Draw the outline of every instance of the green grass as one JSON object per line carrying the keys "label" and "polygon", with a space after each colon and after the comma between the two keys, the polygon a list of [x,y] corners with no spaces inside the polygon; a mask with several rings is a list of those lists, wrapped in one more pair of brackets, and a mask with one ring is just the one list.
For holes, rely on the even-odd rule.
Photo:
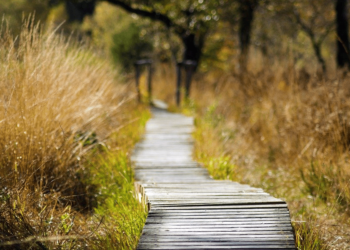
{"label": "green grass", "polygon": [[99,160],[103,163],[97,167],[91,166],[94,179],[91,183],[99,186],[97,196],[98,205],[95,209],[96,219],[100,220],[103,225],[103,229],[97,233],[99,240],[94,242],[95,249],[101,249],[100,244],[106,249],[135,249],[146,218],[146,211],[142,205],[136,200],[134,195],[133,174],[128,157],[127,152],[119,152],[116,154],[109,154],[104,158]]}
{"label": "green grass", "polygon": [[[237,180],[236,171],[236,165],[232,162],[231,158],[232,156],[225,151],[221,141],[222,136],[218,134],[214,131],[214,128],[219,128],[224,118],[220,116],[215,115],[216,103],[208,107],[203,115],[196,118],[195,122],[196,126],[196,130],[193,134],[196,142],[195,147],[195,156],[196,160],[200,162],[208,169],[209,173],[213,178],[218,179]],[[188,114],[192,113],[193,115],[196,111],[196,106],[191,100],[191,105],[185,105],[184,112]]]}
{"label": "green grass", "polygon": [[310,227],[307,222],[294,222],[293,225],[294,230],[296,238],[296,246],[301,250],[325,250],[329,249],[329,246],[321,239],[320,234],[317,230]]}
{"label": "green grass", "polygon": [[102,225],[101,230],[97,230],[98,240],[94,240],[92,249],[135,249],[136,247],[146,219],[147,211],[139,201],[135,198],[134,185],[134,176],[129,157],[130,152],[134,145],[139,139],[146,122],[149,117],[149,113],[144,111],[138,115],[140,119],[133,123],[123,128],[113,136],[113,141],[115,141],[118,149],[116,152],[109,152],[101,154],[98,158],[94,157],[92,162],[88,166],[92,178],[89,180],[90,184],[97,187],[97,191],[96,195],[97,205],[95,209],[95,220],[99,220]]}

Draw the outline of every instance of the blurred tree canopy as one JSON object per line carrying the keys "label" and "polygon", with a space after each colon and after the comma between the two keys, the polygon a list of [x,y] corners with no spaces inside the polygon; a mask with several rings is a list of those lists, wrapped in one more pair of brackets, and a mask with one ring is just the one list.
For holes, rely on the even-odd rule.
{"label": "blurred tree canopy", "polygon": [[135,61],[143,57],[147,57],[147,53],[151,53],[153,49],[152,42],[139,35],[141,32],[142,27],[136,23],[132,23],[123,29],[119,32],[113,35],[113,44],[111,49],[113,58],[115,62],[121,64],[124,70],[129,71],[133,68]]}
{"label": "blurred tree canopy", "polygon": [[183,60],[192,60],[199,61],[201,58],[206,37],[210,28],[215,22],[219,20],[217,10],[220,5],[220,1],[188,0],[137,0],[104,0],[119,7],[129,12],[161,22],[181,39],[184,49]]}
{"label": "blurred tree canopy", "polygon": [[[58,24],[67,19],[70,30],[77,29],[91,37],[94,43],[115,53],[123,47],[135,52],[135,48],[131,49],[129,39],[152,43],[154,48],[153,52],[165,62],[170,58],[174,61],[185,60],[192,60],[201,61],[202,70],[213,66],[229,70],[228,61],[236,60],[239,69],[244,67],[249,54],[260,52],[268,60],[285,57],[287,52],[294,57],[296,64],[303,67],[307,64],[318,62],[318,66],[325,72],[331,63],[330,59],[340,67],[350,67],[349,51],[348,24],[349,18],[348,13],[349,5],[347,0],[288,0],[282,1],[264,0],[130,0],[9,0],[0,2],[0,13],[4,15],[11,29],[16,32],[20,30],[22,17],[35,12],[36,20],[49,21]],[[140,46],[134,42],[135,47],[149,49],[149,46]],[[121,60],[121,55],[114,54],[115,59]],[[125,38],[118,40],[117,36]],[[145,53],[139,51],[140,56]],[[71,35],[71,30],[66,33]]]}
{"label": "blurred tree canopy", "polygon": [[[190,60],[199,61],[202,57],[205,44],[208,35],[218,22],[222,13],[228,8],[233,11],[228,15],[233,16],[240,13],[240,43],[241,53],[245,58],[248,53],[248,48],[250,41],[254,10],[258,4],[258,0],[240,0],[231,2],[227,1],[218,1],[214,0],[208,1],[200,0],[178,1],[172,0],[168,1],[162,0],[150,0],[146,1],[142,0],[103,0],[123,9],[128,12],[162,23],[168,30],[177,35],[182,43],[184,49],[183,54],[183,61]],[[94,5],[96,1],[89,0],[87,1],[73,1],[77,7],[82,6],[82,3]],[[230,8],[230,4],[238,3],[239,8]]]}
{"label": "blurred tree canopy", "polygon": [[47,0],[4,0],[0,2],[0,10],[1,18],[5,18],[7,24],[10,28],[14,34],[18,34],[21,28],[23,19],[30,15],[35,15],[35,21],[42,21],[42,22],[46,20],[49,14],[50,2]]}

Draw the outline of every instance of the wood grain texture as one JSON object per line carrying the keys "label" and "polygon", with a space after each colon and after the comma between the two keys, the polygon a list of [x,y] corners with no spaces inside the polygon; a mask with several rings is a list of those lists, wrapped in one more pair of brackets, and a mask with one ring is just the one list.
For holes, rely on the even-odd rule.
{"label": "wood grain texture", "polygon": [[293,230],[291,224],[289,211],[285,202],[266,193],[261,189],[225,180],[218,181],[211,178],[206,170],[192,159],[193,141],[191,134],[194,128],[192,117],[187,117],[180,114],[174,114],[158,109],[152,109],[153,117],[146,125],[146,132],[143,139],[135,148],[131,158],[134,164],[135,177],[138,181],[135,185],[136,192],[141,202],[148,205],[149,212],[148,217],[137,249],[271,249],[295,249]]}

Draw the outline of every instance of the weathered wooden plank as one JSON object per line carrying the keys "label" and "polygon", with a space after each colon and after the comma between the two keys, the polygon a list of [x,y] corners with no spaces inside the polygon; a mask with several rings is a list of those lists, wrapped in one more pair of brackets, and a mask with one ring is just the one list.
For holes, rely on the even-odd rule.
{"label": "weathered wooden plank", "polygon": [[195,183],[190,182],[186,183],[186,187],[181,183],[176,182],[163,184],[162,185],[156,184],[148,184],[144,186],[148,188],[169,189],[188,189],[189,187],[194,190],[198,189],[209,188],[216,188],[220,190],[233,189],[253,189],[262,190],[260,189],[251,187],[247,185],[243,185],[235,183],[230,183],[224,182],[214,183],[212,179],[207,181],[199,182],[193,182]]}
{"label": "weathered wooden plank", "polygon": [[143,243],[145,248],[147,244],[156,244],[160,246],[165,246],[171,244],[176,245],[180,245],[194,246],[198,245],[203,246],[221,246],[225,245],[230,246],[253,246],[251,245],[260,246],[280,246],[278,247],[285,246],[294,246],[295,244],[293,240],[275,241],[262,241],[261,239],[257,239],[260,241],[237,242],[237,240],[231,239],[221,241],[210,238],[208,239],[203,239],[203,237],[195,237],[188,239],[184,240],[180,238],[171,239],[153,238],[149,237],[151,240],[144,240],[140,241],[140,248]]}
{"label": "weathered wooden plank", "polygon": [[267,227],[279,229],[281,227],[291,227],[290,223],[287,221],[272,221],[270,222],[268,221],[264,223],[250,222],[240,221],[242,222],[217,222],[213,221],[205,223],[203,221],[197,222],[177,222],[162,221],[158,222],[148,222],[145,224],[147,227],[154,228],[166,227],[173,228],[179,227],[180,228],[187,228],[192,226],[195,227],[202,227],[200,228],[209,227],[216,228],[214,227],[223,228],[227,228],[225,227],[234,228],[242,228],[242,230],[245,228],[254,228],[252,227],[260,228]]}
{"label": "weathered wooden plank", "polygon": [[205,223],[203,221],[195,222],[180,222],[176,223],[176,222],[165,221],[151,222],[152,221],[145,223],[146,227],[151,226],[151,228],[161,227],[163,226],[176,228],[174,227],[187,227],[191,226],[196,227],[204,227],[206,226],[214,228],[217,227],[221,227],[225,228],[226,227],[237,228],[268,227],[278,227],[277,229],[280,227],[291,227],[290,223],[287,221],[266,221],[265,223],[249,222],[242,221],[240,222],[217,222],[213,221]]}
{"label": "weathered wooden plank", "polygon": [[182,211],[184,210],[189,211],[200,210],[217,209],[221,209],[224,211],[230,209],[246,209],[267,208],[267,209],[274,208],[287,208],[287,206],[284,202],[280,204],[258,204],[260,205],[252,204],[247,204],[243,205],[237,204],[231,205],[233,204],[227,205],[207,205],[209,204],[203,205],[182,206],[181,205],[177,206],[159,206],[153,205],[151,211]]}
{"label": "weathered wooden plank", "polygon": [[151,244],[164,245],[170,244],[179,245],[189,245],[190,242],[192,246],[193,245],[201,245],[199,246],[212,245],[220,246],[227,245],[236,246],[259,245],[263,245],[261,246],[268,245],[295,245],[294,241],[289,239],[284,239],[274,238],[270,239],[260,238],[256,238],[243,240],[239,240],[232,238],[227,237],[222,240],[220,238],[216,238],[208,237],[209,238],[192,236],[188,237],[158,237],[150,236],[149,239],[151,240],[147,240],[147,238],[141,240],[140,243],[142,244],[147,243]]}
{"label": "weathered wooden plank", "polygon": [[188,205],[195,204],[209,204],[207,203],[216,204],[256,204],[281,202],[277,200],[270,197],[262,198],[261,197],[257,198],[251,197],[231,197],[229,200],[227,197],[227,199],[219,197],[207,198],[206,197],[193,199],[189,198],[174,197],[174,198],[169,197],[165,197],[161,198],[162,197],[157,197],[153,198],[152,196],[148,196],[149,200],[151,204],[172,204],[176,205],[183,204],[190,204]]}
{"label": "weathered wooden plank", "polygon": [[[249,239],[253,239],[261,241],[263,241],[267,239],[273,239],[276,241],[280,241],[281,243],[284,241],[291,241],[295,239],[292,237],[287,237],[283,235],[277,236],[279,235],[249,235],[251,234],[243,235],[236,235],[229,233],[220,233],[220,232],[216,234],[219,236],[223,236],[222,238],[226,238],[224,236],[231,239],[232,240],[249,242]],[[212,237],[210,236],[216,233],[211,233],[205,232],[201,233],[195,232],[197,233],[191,232],[184,232],[182,233],[170,232],[168,233],[156,233],[154,234],[148,233],[141,236],[146,237],[164,237],[177,236],[180,238],[185,236],[190,235],[194,237]],[[289,236],[291,233],[290,231]]]}
{"label": "weathered wooden plank", "polygon": [[193,219],[206,218],[216,218],[214,219],[223,218],[276,218],[280,218],[285,217],[289,219],[290,218],[289,214],[285,213],[277,214],[261,214],[263,213],[257,214],[226,214],[222,213],[220,214],[216,214],[210,213],[212,214],[201,214],[193,215],[195,214],[187,215],[183,215],[179,214],[175,215],[159,214],[150,214],[148,215],[151,219],[152,217],[157,218],[170,218],[177,219],[181,218],[185,219],[190,219],[195,218]]}
{"label": "weathered wooden plank", "polygon": [[152,233],[150,234],[159,233],[163,233],[170,234],[173,232],[175,233],[171,235],[190,233],[203,233],[211,235],[214,235],[218,233],[227,235],[248,235],[246,234],[253,235],[285,235],[291,233],[292,233],[292,228],[289,228],[285,229],[279,228],[272,230],[272,228],[269,229],[271,230],[251,230],[245,229],[247,230],[242,230],[238,229],[234,230],[231,228],[212,228],[214,229],[208,228],[186,227],[188,228],[145,228],[143,231],[144,234]]}
{"label": "weathered wooden plank", "polygon": [[187,183],[180,183],[177,185],[182,184],[183,186],[187,186],[187,188],[178,186],[174,187],[169,186],[167,187],[162,187],[161,184],[157,183],[157,186],[152,186],[151,187],[152,183],[148,184],[144,184],[144,188],[147,190],[151,191],[154,189],[155,191],[159,190],[160,192],[164,191],[173,192],[184,193],[193,191],[194,193],[198,192],[209,192],[207,193],[214,192],[225,192],[223,193],[232,192],[230,193],[239,192],[243,193],[246,192],[254,191],[259,191],[263,193],[263,190],[259,189],[256,189],[242,186],[234,185],[230,186],[226,186],[224,190],[219,186],[200,184],[211,181],[211,179],[195,182],[197,183],[199,187],[193,187],[193,189],[191,185],[187,185]]}
{"label": "weathered wooden plank", "polygon": [[[143,166],[135,165],[134,169],[138,172],[134,173],[137,174],[143,175],[147,173],[152,173],[157,174],[157,169],[158,170],[161,170],[158,173],[164,173],[165,177],[172,174],[173,173],[186,173],[186,171],[188,176],[188,172],[192,172],[193,166],[192,168],[190,167],[179,166],[175,167],[157,166],[146,166],[148,167]],[[199,168],[198,168],[193,171],[195,172],[201,172],[206,174],[207,175],[209,174]],[[153,186],[150,188],[163,188],[158,185],[157,186]],[[177,187],[172,187],[168,186],[170,187],[163,187],[166,189],[175,188]],[[213,180],[211,179],[213,178],[209,177],[208,181]]]}
{"label": "weathered wooden plank", "polygon": [[239,231],[243,232],[252,231],[257,231],[261,230],[266,231],[280,231],[278,230],[288,231],[288,230],[292,231],[292,226],[287,224],[266,224],[262,225],[254,224],[249,225],[249,224],[243,224],[238,225],[228,224],[219,224],[221,225],[216,224],[210,225],[212,224],[200,225],[183,225],[179,224],[175,225],[171,224],[152,224],[148,223],[146,229],[163,229],[165,230],[178,229],[180,230],[198,226],[202,229],[214,230],[229,229],[232,231]]}
{"label": "weathered wooden plank", "polygon": [[231,205],[233,204],[223,205],[207,205],[209,204],[203,205],[180,206],[159,206],[153,205],[151,211],[184,211],[184,210],[188,211],[201,210],[216,209],[220,209],[224,211],[232,209],[255,209],[260,208],[260,207],[269,209],[280,208],[286,208],[287,206],[288,205],[281,203],[283,204],[258,204],[260,205],[252,204],[247,204],[243,205],[237,204]]}
{"label": "weathered wooden plank", "polygon": [[283,243],[290,244],[294,244],[294,240],[288,239],[274,238],[274,237],[266,239],[265,237],[263,240],[260,238],[247,238],[243,240],[235,239],[237,238],[231,238],[230,236],[222,237],[215,235],[211,236],[211,235],[206,236],[208,237],[202,236],[191,235],[185,236],[174,236],[170,235],[172,236],[154,236],[144,237],[140,242],[165,242],[192,242],[190,241],[199,242],[230,242],[234,244],[232,245],[245,245],[253,243],[258,244],[266,245],[267,244],[279,244]]}
{"label": "weathered wooden plank", "polygon": [[268,215],[271,214],[276,215],[280,214],[287,215],[289,216],[289,212],[285,210],[266,211],[256,210],[246,210],[242,211],[230,210],[222,211],[224,210],[196,210],[192,212],[188,211],[183,212],[173,211],[169,212],[159,211],[155,211],[151,210],[148,215],[149,216],[186,216],[207,215],[247,215],[245,216],[264,214]]}
{"label": "weathered wooden plank", "polygon": [[[138,249],[146,247],[159,246],[165,247],[168,246],[174,247],[177,246],[193,246],[206,247],[213,246],[220,247],[227,246],[240,247],[244,247],[251,246],[258,247],[262,246],[266,248],[283,247],[295,247],[294,243],[290,241],[284,241],[286,242],[281,241],[277,242],[267,242],[265,243],[262,239],[258,239],[261,241],[240,242],[228,241],[221,242],[215,241],[217,242],[205,241],[196,241],[196,240],[184,242],[180,241],[181,242],[171,242],[165,241],[147,242],[141,241]],[[144,248],[147,249],[151,249],[149,248]]]}
{"label": "weathered wooden plank", "polygon": [[[183,183],[177,183],[177,182],[162,184],[161,187],[164,188],[173,188],[186,189],[189,187],[194,188],[198,188],[210,187],[210,188],[214,187],[219,188],[223,190],[227,188],[236,188],[234,187],[248,188],[253,189],[253,188],[247,185],[238,184],[233,182],[229,183],[225,181],[216,182],[215,180],[209,180],[205,182],[192,183],[190,182],[186,184],[188,186],[183,186]],[[160,188],[160,186],[156,184],[148,184],[144,186],[147,187],[156,187]]]}
{"label": "weathered wooden plank", "polygon": [[146,156],[157,157],[161,158],[171,156],[192,156],[192,152],[190,152],[183,150],[179,150],[175,149],[171,150],[171,151],[167,149],[157,150],[152,149],[152,150],[141,150],[134,152],[133,157],[137,159],[139,157]]}
{"label": "weathered wooden plank", "polygon": [[148,196],[149,200],[152,204],[174,204],[176,201],[176,204],[208,204],[205,202],[209,202],[212,204],[231,204],[254,203],[258,203],[258,204],[270,202],[280,202],[277,200],[273,199],[269,197],[261,198],[261,196],[257,196],[260,198],[256,198],[255,196],[241,196],[243,197],[236,196],[232,196],[228,197],[222,196],[217,197],[213,196],[199,196],[198,198],[184,197],[179,196],[175,197],[167,196]]}
{"label": "weathered wooden plank", "polygon": [[223,245],[217,246],[216,245],[210,246],[203,245],[197,246],[192,246],[190,245],[184,246],[172,244],[161,244],[163,245],[157,244],[151,244],[143,243],[145,244],[140,244],[137,249],[141,250],[144,249],[162,249],[166,250],[185,249],[191,250],[198,249],[202,250],[213,249],[247,249],[251,250],[272,249],[295,249],[295,246],[287,245],[288,244],[282,245],[266,245],[246,246],[234,246],[226,245],[228,246]]}
{"label": "weathered wooden plank", "polygon": [[280,204],[280,201],[271,199],[272,200],[233,200],[229,201],[225,200],[213,200],[193,201],[183,201],[179,200],[165,201],[159,201],[161,200],[149,202],[153,205],[151,206],[156,206],[160,207],[167,206],[167,207],[172,206],[176,206],[180,205],[185,206],[194,206],[192,205],[204,206],[208,204],[208,203],[218,205],[242,205],[259,204],[257,205],[264,204],[269,204],[273,205],[276,204]]}
{"label": "weathered wooden plank", "polygon": [[203,235],[189,234],[187,235],[150,235],[146,234],[144,235],[148,237],[142,237],[141,241],[139,242],[146,241],[146,242],[150,240],[147,239],[157,240],[161,240],[163,239],[166,243],[166,239],[179,242],[184,241],[185,243],[186,239],[190,239],[189,240],[195,239],[199,240],[203,242],[210,240],[214,242],[216,241],[229,242],[236,242],[242,244],[242,245],[246,243],[253,242],[260,242],[262,241],[268,243],[268,242],[271,244],[281,242],[288,242],[293,241],[293,239],[288,237],[275,236],[259,237],[234,236],[228,235],[223,235],[222,237],[219,235],[209,235],[211,234]]}
{"label": "weathered wooden plank", "polygon": [[[200,190],[194,190],[193,195],[193,197],[197,197],[199,198],[206,197],[215,196],[215,194],[223,198],[228,197],[226,198],[233,197],[238,197],[243,196],[255,198],[256,197],[269,195],[263,192],[253,190],[246,192],[246,190],[232,191],[221,191],[217,193],[212,192],[216,190],[207,191],[207,192]],[[182,197],[186,198],[191,197],[191,193],[190,191],[186,192],[177,191],[177,190],[173,192],[170,190],[161,190],[158,192],[155,190],[149,191],[149,189],[145,189],[148,195],[154,197]],[[198,192],[201,191],[203,192]]]}
{"label": "weathered wooden plank", "polygon": [[146,225],[155,224],[161,224],[165,226],[174,228],[179,226],[184,227],[189,227],[193,226],[193,228],[197,227],[208,226],[215,226],[219,227],[222,226],[234,228],[236,227],[243,228],[246,226],[249,228],[255,225],[257,228],[262,227],[275,227],[275,225],[286,226],[290,227],[290,222],[288,218],[272,219],[271,218],[263,220],[248,220],[247,218],[243,219],[222,219],[211,220],[207,218],[205,219],[187,219],[187,221],[183,220],[179,220],[172,218],[167,219],[161,218],[153,219],[147,220]]}

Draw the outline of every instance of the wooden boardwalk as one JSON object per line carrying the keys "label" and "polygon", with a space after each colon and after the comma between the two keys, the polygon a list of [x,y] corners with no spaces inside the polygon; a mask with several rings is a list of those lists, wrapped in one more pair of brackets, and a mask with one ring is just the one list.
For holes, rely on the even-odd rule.
{"label": "wooden boardwalk", "polygon": [[136,146],[132,158],[134,164],[136,178],[139,182],[140,198],[149,204],[149,214],[137,249],[269,249],[295,249],[293,232],[290,219],[289,211],[285,202],[275,198],[266,193],[262,189],[254,188],[234,182],[213,180],[205,169],[192,159],[193,142],[191,136],[193,129],[193,119],[179,114],[174,114],[158,109],[152,109],[153,117],[146,125],[146,133],[143,140]]}

